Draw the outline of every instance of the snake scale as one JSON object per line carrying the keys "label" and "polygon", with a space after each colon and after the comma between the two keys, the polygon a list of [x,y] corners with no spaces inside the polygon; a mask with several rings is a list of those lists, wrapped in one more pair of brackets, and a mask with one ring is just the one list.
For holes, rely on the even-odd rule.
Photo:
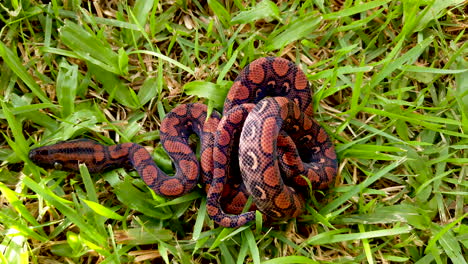
{"label": "snake scale", "polygon": [[[199,175],[207,190],[207,213],[217,223],[226,227],[239,227],[255,218],[255,210],[259,210],[268,217],[274,219],[286,219],[299,216],[304,210],[305,204],[303,196],[309,186],[320,189],[326,188],[332,181],[337,172],[337,159],[333,145],[326,132],[312,117],[313,113],[311,90],[305,75],[296,65],[285,59],[273,57],[264,57],[253,61],[243,69],[235,80],[224,103],[223,117],[213,111],[208,118],[208,109],[204,104],[194,103],[179,105],[169,112],[163,120],[160,129],[160,142],[174,163],[175,175],[169,177],[155,164],[149,152],[139,144],[129,143],[107,146],[89,139],[79,139],[60,142],[53,145],[40,147],[30,151],[29,158],[40,167],[77,171],[79,163],[84,163],[92,174],[120,167],[136,170],[146,184],[159,195],[167,197],[179,197],[191,191],[199,182]],[[191,134],[196,134],[200,139],[200,162],[188,141]],[[242,213],[249,197],[252,197],[253,203],[247,212]]]}

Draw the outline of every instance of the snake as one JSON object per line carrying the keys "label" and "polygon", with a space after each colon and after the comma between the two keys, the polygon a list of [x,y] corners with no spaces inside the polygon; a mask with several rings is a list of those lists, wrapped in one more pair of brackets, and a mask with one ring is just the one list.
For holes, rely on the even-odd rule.
{"label": "snake", "polygon": [[[312,92],[304,71],[290,61],[279,57],[262,57],[245,66],[234,81],[225,99],[222,116],[201,103],[180,104],[167,113],[160,125],[160,143],[173,162],[174,175],[169,175],[156,165],[150,153],[143,146],[130,142],[108,146],[87,138],[64,141],[32,149],[28,158],[39,167],[69,171],[79,171],[79,164],[85,164],[91,173],[99,173],[118,168],[123,168],[136,171],[144,182],[158,195],[170,198],[180,197],[190,192],[200,183],[204,184],[207,195],[206,203],[207,213],[212,220],[221,226],[234,228],[242,226],[256,218],[256,210],[260,211],[265,219],[284,220],[297,217],[305,211],[306,195],[310,189],[323,189],[329,187],[337,173],[337,158],[333,143],[326,131],[313,117]],[[200,142],[199,154],[189,143],[189,137],[193,134],[197,135]]]}

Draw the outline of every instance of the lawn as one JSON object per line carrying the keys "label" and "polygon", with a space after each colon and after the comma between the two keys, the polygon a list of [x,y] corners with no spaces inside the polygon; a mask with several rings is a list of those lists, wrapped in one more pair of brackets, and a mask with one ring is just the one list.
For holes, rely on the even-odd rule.
{"label": "lawn", "polygon": [[[56,1],[6,0],[0,4],[0,76],[1,102],[0,123],[2,135],[0,141],[0,263],[382,263],[467,263],[468,249],[468,61],[468,4],[462,0],[342,1],[338,0],[280,1],[173,1]],[[226,94],[237,75],[251,61],[265,55],[290,59],[304,70],[312,87],[315,117],[331,136],[339,159],[339,172],[331,187],[322,191],[314,190],[303,215],[288,221],[268,222],[256,221],[236,229],[219,227],[207,216],[205,192],[201,186],[189,194],[172,200],[156,196],[134,172],[120,169],[100,174],[90,174],[84,166],[76,173],[41,169],[28,159],[29,149],[75,138],[91,138],[106,144],[133,142],[146,146],[159,166],[170,172],[173,166],[159,143],[159,125],[166,114],[179,104],[201,102],[220,112]]]}

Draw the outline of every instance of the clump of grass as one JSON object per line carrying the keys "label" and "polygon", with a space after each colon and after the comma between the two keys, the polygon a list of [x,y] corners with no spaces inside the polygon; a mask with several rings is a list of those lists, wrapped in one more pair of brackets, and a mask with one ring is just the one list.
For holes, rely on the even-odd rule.
{"label": "clump of grass", "polygon": [[[466,3],[460,0],[440,1],[399,1],[378,0],[354,4],[350,1],[265,1],[245,3],[238,1],[136,1],[130,5],[119,1],[95,2],[72,1],[43,3],[35,1],[8,1],[1,4],[0,80],[1,98],[0,126],[2,130],[0,180],[0,263],[126,263],[130,262],[201,263],[398,263],[465,263],[468,250],[467,193],[468,99],[468,48],[466,30]],[[199,100],[219,111],[232,81],[243,67],[256,58],[267,55],[288,58],[303,67],[314,89],[316,117],[334,139],[340,162],[340,172],[333,187],[312,198],[304,215],[292,221],[268,224],[261,221],[236,229],[218,227],[206,216],[204,192],[200,190],[173,200],[166,200],[154,195],[135,174],[121,169],[100,175],[90,175],[84,166],[78,174],[44,170],[32,164],[26,155],[31,147],[79,137],[93,138],[109,144],[129,141],[149,146],[159,166],[171,172],[170,161],[158,143],[160,121],[175,105]]]}

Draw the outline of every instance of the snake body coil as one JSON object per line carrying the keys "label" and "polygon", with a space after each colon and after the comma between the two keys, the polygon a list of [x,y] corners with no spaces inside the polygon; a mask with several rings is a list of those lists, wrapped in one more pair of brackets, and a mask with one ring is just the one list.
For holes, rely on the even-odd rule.
{"label": "snake body coil", "polygon": [[[154,162],[150,154],[142,146],[133,143],[105,146],[88,139],[71,140],[30,150],[29,158],[38,165],[47,168],[77,171],[79,163],[85,163],[91,173],[101,172],[120,167],[136,170],[146,184],[158,194],[167,197],[178,197],[190,192],[199,181],[199,173],[207,191],[207,212],[214,221],[223,226],[230,227],[237,227],[255,219],[255,209],[274,219],[286,219],[300,215],[304,209],[304,199],[301,193],[311,184],[313,188],[323,189],[329,185],[336,174],[337,164],[334,148],[326,132],[312,117],[311,92],[309,84],[304,74],[296,65],[282,58],[267,57],[258,59],[245,67],[236,79],[226,98],[222,120],[217,113],[212,113],[207,119],[207,106],[196,103],[179,105],[166,115],[161,124],[160,139],[162,145],[173,161],[176,172],[175,176],[167,176]],[[191,134],[195,134],[201,139],[200,163],[187,141]],[[250,195],[254,203],[248,213],[241,213]]]}

